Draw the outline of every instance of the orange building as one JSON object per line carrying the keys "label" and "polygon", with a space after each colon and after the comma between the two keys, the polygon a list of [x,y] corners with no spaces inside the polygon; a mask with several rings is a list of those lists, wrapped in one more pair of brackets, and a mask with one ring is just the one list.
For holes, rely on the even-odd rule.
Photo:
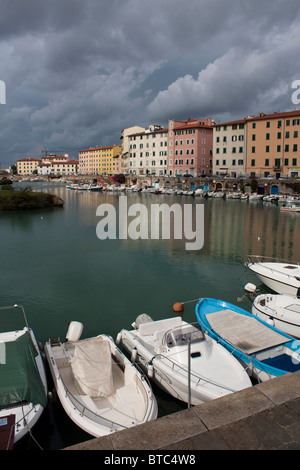
{"label": "orange building", "polygon": [[278,177],[283,175],[290,176],[295,176],[298,174],[300,165],[300,110],[269,114],[260,113],[257,117],[248,116],[247,121],[247,175],[254,177],[265,177],[269,175]]}

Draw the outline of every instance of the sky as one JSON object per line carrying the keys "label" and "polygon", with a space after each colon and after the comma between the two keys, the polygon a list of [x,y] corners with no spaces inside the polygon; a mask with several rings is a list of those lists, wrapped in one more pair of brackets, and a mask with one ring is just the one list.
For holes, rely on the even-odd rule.
{"label": "sky", "polygon": [[254,115],[300,109],[292,100],[292,83],[300,78],[300,0],[105,0],[0,0],[0,164],[3,169],[21,158],[31,157],[40,158],[47,152],[59,155],[69,152],[70,158],[78,159],[78,151],[89,147],[121,144],[120,136],[123,129],[137,125],[145,127],[155,124],[167,127],[169,119],[184,120],[211,117],[218,123]]}

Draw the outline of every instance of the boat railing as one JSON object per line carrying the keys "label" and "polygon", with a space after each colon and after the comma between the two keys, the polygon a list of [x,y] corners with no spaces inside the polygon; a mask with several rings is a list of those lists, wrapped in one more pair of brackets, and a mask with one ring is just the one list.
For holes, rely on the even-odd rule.
{"label": "boat railing", "polygon": [[111,431],[115,431],[119,429],[126,429],[126,426],[115,422],[111,420],[107,419],[91,410],[85,405],[76,398],[67,388],[64,383],[60,375],[60,380],[63,387],[65,393],[65,397],[69,399],[76,409],[81,413],[81,415],[86,417],[98,423],[110,428]]}
{"label": "boat railing", "polygon": [[[193,372],[190,372],[191,379],[192,378],[194,378],[195,385],[196,387],[205,382],[230,391],[234,392],[235,390],[206,377],[198,375]],[[186,367],[182,366],[168,357],[163,354],[159,353],[152,358],[152,361],[156,358],[160,357],[171,364],[170,368],[174,371],[175,370],[179,371],[184,375],[188,376],[188,372]],[[188,348],[187,351],[188,353]]]}
{"label": "boat railing", "polygon": [[249,264],[263,262],[269,262],[282,263],[289,264],[300,265],[300,262],[293,261],[284,259],[281,259],[277,257],[269,257],[261,255],[255,255],[251,254],[249,255],[248,256],[248,262]]}

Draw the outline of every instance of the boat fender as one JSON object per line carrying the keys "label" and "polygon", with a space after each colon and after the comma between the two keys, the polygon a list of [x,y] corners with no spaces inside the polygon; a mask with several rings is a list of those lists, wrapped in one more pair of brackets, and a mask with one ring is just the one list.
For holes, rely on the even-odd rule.
{"label": "boat fender", "polygon": [[134,362],[136,361],[137,355],[137,349],[135,346],[132,351],[131,357],[131,361]]}
{"label": "boat fender", "polygon": [[116,344],[119,344],[121,341],[122,337],[122,333],[120,332],[119,332],[116,338]]}
{"label": "boat fender", "polygon": [[152,362],[151,360],[148,364],[147,373],[148,376],[151,380],[154,376],[154,367]]}

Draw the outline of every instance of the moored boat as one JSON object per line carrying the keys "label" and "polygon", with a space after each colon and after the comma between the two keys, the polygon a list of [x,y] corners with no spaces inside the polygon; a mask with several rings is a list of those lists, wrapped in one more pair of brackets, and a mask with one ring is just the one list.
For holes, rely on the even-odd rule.
{"label": "moored boat", "polygon": [[263,260],[258,256],[250,256],[248,261],[246,264],[250,270],[254,272],[267,287],[280,294],[285,294],[289,295],[300,296],[300,265],[295,263],[275,261],[271,259],[271,261]]}
{"label": "moored boat", "polygon": [[148,315],[142,314],[136,319],[133,330],[121,330],[117,337],[117,342],[120,341],[133,360],[137,363],[147,372],[149,377],[162,389],[177,399],[192,405],[196,405],[251,386],[251,381],[241,365],[228,351],[203,332],[198,324],[190,324],[182,320],[180,316],[154,321]]}
{"label": "moored boat", "polygon": [[208,298],[202,298],[197,302],[195,310],[198,321],[209,335],[221,344],[243,364],[247,370],[250,376],[259,381],[265,381],[284,374],[300,370],[300,342],[292,337],[261,320],[245,310],[226,301]]}
{"label": "moored boat", "polygon": [[296,298],[292,296],[276,294],[260,294],[254,299],[252,307],[252,314],[260,318],[275,327],[296,338],[300,339],[300,299]]}
{"label": "moored boat", "polygon": [[[31,432],[33,427],[39,420],[47,403],[47,381],[42,356],[36,339],[33,331],[28,325],[24,309],[20,304],[8,307],[4,307],[0,308],[2,316],[4,311],[9,311],[9,323],[14,323],[15,318],[14,314],[16,310],[21,310],[22,314],[22,329],[16,329],[6,330],[0,333],[0,369],[1,373],[0,388],[0,416],[1,432],[0,449],[10,449],[23,438]],[[5,320],[3,317],[3,325]]]}
{"label": "moored boat", "polygon": [[44,347],[58,397],[65,411],[74,422],[82,429],[94,437],[99,437],[149,421],[157,417],[157,403],[150,385],[143,375],[124,355],[118,348],[110,336],[100,335],[87,339],[79,340],[83,327],[80,322],[71,322],[64,343],[59,340],[49,340]]}

